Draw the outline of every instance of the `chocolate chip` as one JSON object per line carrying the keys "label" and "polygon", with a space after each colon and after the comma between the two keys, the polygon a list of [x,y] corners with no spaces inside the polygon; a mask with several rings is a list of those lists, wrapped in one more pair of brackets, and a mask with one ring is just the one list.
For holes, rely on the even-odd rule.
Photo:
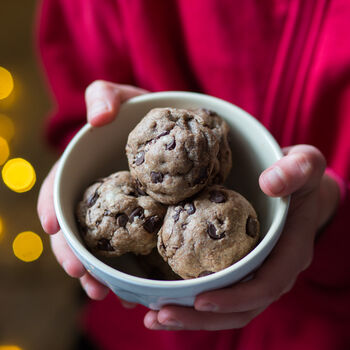
{"label": "chocolate chip", "polygon": [[141,220],[144,216],[144,209],[142,207],[138,207],[134,209],[131,213],[129,219],[130,222],[133,222],[135,217],[139,217]]}
{"label": "chocolate chip", "polygon": [[217,235],[217,231],[215,226],[213,225],[215,224],[209,223],[207,228],[207,232],[208,234],[211,238],[216,240],[219,239],[223,238],[225,235],[226,234],[222,233],[219,235]]}
{"label": "chocolate chip", "polygon": [[196,277],[202,277],[207,276],[214,273],[215,272],[209,271],[203,271]]}
{"label": "chocolate chip", "polygon": [[88,198],[87,203],[88,208],[92,207],[96,202],[99,196],[99,195],[96,190],[93,195],[92,195]]}
{"label": "chocolate chip", "polygon": [[209,223],[207,230],[208,233],[210,237],[215,239],[217,238],[216,234],[216,230],[215,226],[211,223]]}
{"label": "chocolate chip", "polygon": [[138,194],[132,191],[132,192],[127,193],[127,195],[134,197],[138,197]]}
{"label": "chocolate chip", "polygon": [[167,110],[165,117],[172,121],[176,121],[178,119],[169,111],[171,110]]}
{"label": "chocolate chip", "polygon": [[145,159],[144,156],[145,158],[145,152],[143,151],[141,151],[137,153],[135,159],[135,165],[138,166],[142,164],[143,163]]}
{"label": "chocolate chip", "polygon": [[138,193],[139,194],[143,196],[144,195],[146,195],[146,192],[145,192],[141,189],[142,185],[140,181],[138,180],[140,179],[136,179],[136,190]]}
{"label": "chocolate chip", "polygon": [[144,221],[143,227],[147,232],[152,233],[158,231],[161,225],[162,221],[157,215],[149,217],[145,222]]}
{"label": "chocolate chip", "polygon": [[146,192],[145,192],[139,188],[136,188],[137,191],[139,195],[144,196],[146,195]]}
{"label": "chocolate chip", "polygon": [[163,180],[163,174],[159,172],[156,172],[152,171],[150,175],[151,177],[151,181],[154,183],[161,183]]}
{"label": "chocolate chip", "polygon": [[254,218],[250,216],[249,216],[246,223],[246,234],[251,237],[256,237],[258,233],[258,221]]}
{"label": "chocolate chip", "polygon": [[167,131],[165,131],[161,133],[157,136],[157,139],[162,138],[160,137],[165,136],[169,134],[171,132]]}
{"label": "chocolate chip", "polygon": [[171,142],[166,145],[166,150],[173,150],[176,146],[176,142],[174,138],[173,138]]}
{"label": "chocolate chip", "polygon": [[95,225],[97,227],[100,225],[102,220],[96,220]]}
{"label": "chocolate chip", "polygon": [[187,213],[190,215],[194,214],[196,210],[196,209],[193,203],[188,203],[187,206]]}
{"label": "chocolate chip", "polygon": [[110,216],[111,215],[111,211],[107,209],[105,209],[103,215],[104,216]]}
{"label": "chocolate chip", "polygon": [[110,240],[103,238],[99,240],[97,244],[97,249],[105,251],[112,251],[114,250],[110,243]]}
{"label": "chocolate chip", "polygon": [[176,207],[175,210],[175,214],[171,217],[175,220],[173,221],[176,222],[179,220],[180,214],[183,209],[182,207]]}
{"label": "chocolate chip", "polygon": [[194,181],[193,185],[201,184],[205,182],[208,176],[207,169],[208,168],[203,167],[201,168],[200,168],[198,176]]}
{"label": "chocolate chip", "polygon": [[128,216],[126,214],[122,213],[116,215],[116,219],[118,226],[123,227],[125,227],[128,220]]}
{"label": "chocolate chip", "polygon": [[219,191],[215,190],[211,191],[210,190],[209,196],[210,194],[210,201],[216,203],[224,203],[226,201],[226,197],[224,192]]}
{"label": "chocolate chip", "polygon": [[202,108],[203,111],[210,116],[217,116],[217,113],[214,111],[204,108]]}

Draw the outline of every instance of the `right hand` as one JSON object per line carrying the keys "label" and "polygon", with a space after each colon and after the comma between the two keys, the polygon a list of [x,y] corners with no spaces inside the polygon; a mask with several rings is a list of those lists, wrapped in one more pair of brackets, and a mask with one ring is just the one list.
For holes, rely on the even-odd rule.
{"label": "right hand", "polygon": [[[53,187],[58,161],[52,168],[43,183],[41,187],[38,200],[37,209],[41,224],[45,232],[50,234],[51,246],[56,259],[70,277],[79,278],[82,286],[91,299],[100,300],[107,296],[109,289],[91,276],[85,269],[83,265],[77,258],[71,250],[66,241],[60,229],[55,213],[53,199]],[[124,85],[98,80],[90,84],[85,91],[85,99],[87,110],[87,120],[92,126],[97,127],[110,123],[116,116],[119,110],[121,103],[133,97],[147,93],[147,91],[139,88],[128,85]],[[133,304],[123,301],[122,302],[125,307],[132,307]]]}

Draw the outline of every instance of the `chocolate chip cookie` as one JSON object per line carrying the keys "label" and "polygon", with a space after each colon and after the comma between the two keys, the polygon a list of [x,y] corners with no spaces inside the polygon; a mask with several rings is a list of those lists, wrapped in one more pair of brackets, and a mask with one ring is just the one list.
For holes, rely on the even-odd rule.
{"label": "chocolate chip cookie", "polygon": [[158,235],[158,250],[162,257],[171,267],[175,273],[185,279],[199,277],[219,271],[231,265],[241,259],[255,247],[259,239],[260,233],[257,215],[251,204],[240,194],[219,185],[208,186],[208,187],[190,200],[169,207],[162,227]]}
{"label": "chocolate chip cookie", "polygon": [[98,180],[85,191],[82,201],[77,205],[77,217],[83,238],[87,245],[94,253],[105,256],[119,256],[130,251],[136,254],[148,254],[156,246],[157,238],[157,234],[162,224],[166,209],[162,204],[158,203],[144,192],[138,188],[134,180],[128,171],[122,171],[113,174],[105,178]]}
{"label": "chocolate chip cookie", "polygon": [[215,127],[216,128],[212,129],[219,141],[219,150],[217,158],[215,162],[213,171],[208,183],[209,184],[223,184],[231,170],[232,166],[232,154],[231,149],[229,143],[229,126],[222,118],[218,116],[216,112],[206,109],[201,108],[194,111],[199,114],[207,114],[212,117],[215,121]]}
{"label": "chocolate chip cookie", "polygon": [[138,181],[140,188],[158,201],[165,204],[174,204],[197,193],[209,183],[217,181],[222,182],[230,170],[231,166],[231,153],[227,142],[228,126],[217,114],[203,109],[191,110],[171,108],[156,108],[151,110],[129,134],[126,150],[131,174]]}

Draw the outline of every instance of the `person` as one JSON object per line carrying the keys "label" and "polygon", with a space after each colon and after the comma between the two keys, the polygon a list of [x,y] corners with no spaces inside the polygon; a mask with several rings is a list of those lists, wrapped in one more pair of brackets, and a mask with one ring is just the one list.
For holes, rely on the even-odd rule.
{"label": "person", "polygon": [[60,152],[86,120],[95,128],[108,123],[117,116],[120,104],[132,97],[152,91],[176,90],[197,91],[222,98],[244,108],[267,127],[283,148],[284,156],[260,175],[259,184],[267,196],[291,196],[290,208],[284,231],[275,248],[251,280],[199,295],[193,308],[169,305],[157,311],[123,302],[124,307],[107,288],[91,277],[67,246],[56,220],[52,197],[56,165],[42,184],[38,201],[38,213],[44,230],[51,235],[53,253],[68,275],[78,278],[91,300],[84,311],[82,326],[93,342],[102,349],[128,348],[209,349],[261,350],[290,349],[344,350],[350,348],[350,290],[349,231],[348,220],[350,205],[349,187],[350,175],[350,46],[348,40],[350,5],[346,0],[277,0],[265,1],[207,0],[129,1],[43,0],[39,10],[38,45],[43,64],[56,104],[47,126],[47,137]]}

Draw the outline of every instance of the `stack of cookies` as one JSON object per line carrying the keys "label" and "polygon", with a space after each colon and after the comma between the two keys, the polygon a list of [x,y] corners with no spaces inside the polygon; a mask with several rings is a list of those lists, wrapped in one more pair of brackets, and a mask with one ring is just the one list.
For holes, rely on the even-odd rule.
{"label": "stack of cookies", "polygon": [[156,108],[151,110],[129,134],[126,150],[130,171],[121,171],[99,180],[87,188],[77,208],[77,217],[84,241],[94,254],[109,257],[114,257],[131,252],[137,254],[147,255],[157,246],[158,252],[176,274],[185,279],[200,277],[219,271],[231,265],[245,256],[256,246],[260,236],[258,219],[254,208],[241,194],[222,186],[232,167],[231,152],[228,141],[229,128],[225,121],[214,112],[204,109],[193,110],[169,108]]}

